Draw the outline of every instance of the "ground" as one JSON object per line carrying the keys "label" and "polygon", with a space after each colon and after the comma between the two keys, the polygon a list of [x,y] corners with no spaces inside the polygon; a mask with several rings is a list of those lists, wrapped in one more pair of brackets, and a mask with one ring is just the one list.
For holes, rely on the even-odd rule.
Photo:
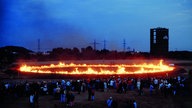
{"label": "ground", "polygon": [[[126,94],[122,93],[123,94],[116,93],[116,90],[111,90],[107,92],[96,91],[95,94],[95,100],[93,101],[88,101],[88,94],[87,92],[79,94],[78,94],[75,92],[74,91],[75,97],[75,103],[73,107],[71,108],[107,108],[106,101],[111,95],[113,98],[113,99],[117,100],[118,104],[118,108],[129,108],[129,100],[132,99],[136,100],[137,104],[138,104],[138,108],[191,108],[192,104],[192,98],[189,96],[171,96],[165,97],[161,94],[156,94],[150,95],[148,89],[144,89],[144,94],[141,96],[138,95],[137,91],[128,91]],[[63,103],[61,103],[59,99],[51,95],[46,95],[44,96],[40,96],[39,99],[39,108],[70,108]],[[1,103],[1,108],[30,108],[29,101],[29,97],[21,97],[23,98],[13,99],[7,98],[7,102],[6,100],[2,105]]]}
{"label": "ground", "polygon": [[[84,93],[78,94],[75,92],[74,91],[75,97],[75,103],[73,107],[71,108],[107,108],[106,101],[111,95],[113,98],[113,99],[117,100],[118,104],[118,108],[129,108],[129,100],[132,99],[136,100],[137,104],[138,104],[138,108],[191,108],[192,104],[192,97],[188,95],[182,96],[171,96],[165,97],[161,94],[156,94],[150,95],[148,89],[144,89],[144,94],[141,96],[139,96],[137,91],[129,91],[125,94],[122,94],[116,93],[116,90],[111,90],[105,93],[106,92],[96,91],[95,94],[95,100],[93,101],[88,101],[88,95],[87,91]],[[25,97],[17,98],[6,97],[3,103],[1,101],[0,104],[0,108],[30,108],[29,101],[29,97]],[[60,100],[51,95],[47,95],[45,96],[40,96],[39,99],[39,108],[69,108],[64,103],[60,103]],[[180,68],[183,68],[187,70],[191,70],[192,68],[191,66],[192,62],[192,61],[190,61],[190,64],[186,66],[180,66]],[[183,61],[169,61],[169,63],[175,63],[180,62],[178,63],[183,63]],[[110,62],[112,61],[107,61]]]}

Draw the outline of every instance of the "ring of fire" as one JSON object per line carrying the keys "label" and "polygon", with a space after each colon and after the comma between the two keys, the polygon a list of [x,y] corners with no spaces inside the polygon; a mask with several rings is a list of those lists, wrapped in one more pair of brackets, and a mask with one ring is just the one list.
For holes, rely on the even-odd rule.
{"label": "ring of fire", "polygon": [[170,72],[174,70],[174,67],[173,67],[163,64],[163,60],[160,60],[159,63],[147,64],[148,63],[138,64],[129,65],[125,64],[115,64],[111,65],[105,64],[79,64],[69,63],[71,64],[60,63],[55,65],[55,64],[46,65],[38,66],[30,66],[25,64],[21,66],[20,67],[18,70],[23,73],[32,73],[51,74],[56,74],[75,75],[79,75],[83,74],[92,75],[118,75],[125,74],[123,75],[130,74],[140,74],[153,73],[157,73]]}

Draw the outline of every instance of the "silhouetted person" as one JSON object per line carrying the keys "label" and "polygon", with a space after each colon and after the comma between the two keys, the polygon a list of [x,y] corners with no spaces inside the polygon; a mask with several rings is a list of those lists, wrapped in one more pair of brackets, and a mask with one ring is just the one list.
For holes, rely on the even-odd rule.
{"label": "silhouetted person", "polygon": [[130,98],[129,104],[129,108],[134,108],[133,104],[133,100],[131,99]]}
{"label": "silhouetted person", "polygon": [[95,89],[93,87],[91,90],[91,100],[94,101],[95,97]]}
{"label": "silhouetted person", "polygon": [[90,87],[88,87],[88,100],[90,101],[91,100],[92,88]]}
{"label": "silhouetted person", "polygon": [[108,108],[112,108],[112,101],[113,103],[112,97],[109,97],[108,101],[107,99],[107,106]]}
{"label": "silhouetted person", "polygon": [[115,98],[112,102],[112,108],[118,108],[118,102]]}
{"label": "silhouetted person", "polygon": [[34,105],[38,107],[39,105],[39,93],[37,92],[35,92],[34,97]]}
{"label": "silhouetted person", "polygon": [[133,108],[137,108],[137,104],[135,100],[133,100]]}
{"label": "silhouetted person", "polygon": [[34,102],[34,94],[32,92],[29,97],[30,107],[33,108],[35,107]]}

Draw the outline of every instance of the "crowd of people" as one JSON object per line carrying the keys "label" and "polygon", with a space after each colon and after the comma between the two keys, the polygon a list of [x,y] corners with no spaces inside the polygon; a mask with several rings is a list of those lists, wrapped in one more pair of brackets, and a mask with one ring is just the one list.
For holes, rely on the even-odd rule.
{"label": "crowd of people", "polygon": [[[39,96],[46,95],[51,95],[55,97],[53,98],[60,99],[60,103],[64,103],[68,106],[74,106],[75,97],[74,93],[80,94],[81,93],[87,92],[88,94],[87,100],[90,101],[94,101],[95,99],[95,93],[96,91],[105,92],[110,92],[110,90],[116,90],[116,92],[121,94],[126,93],[130,91],[134,91],[139,93],[137,94],[141,96],[145,94],[146,90],[148,90],[149,94],[152,95],[163,95],[164,97],[180,95],[182,96],[184,95],[188,95],[190,92],[190,84],[188,78],[178,76],[174,77],[163,77],[141,78],[128,78],[130,77],[125,78],[117,77],[104,78],[82,79],[69,79],[58,80],[40,81],[18,81],[14,82],[10,81],[1,81],[0,86],[0,102],[3,102],[7,96],[11,96],[13,98],[25,97],[29,97],[29,101],[31,108],[34,108],[38,107],[39,101],[38,103]],[[109,108],[117,108],[118,104],[117,101],[113,100],[111,96],[109,99],[106,99],[106,106]],[[137,105],[136,100],[132,99],[134,100],[130,100],[130,104],[131,108],[137,108]]]}

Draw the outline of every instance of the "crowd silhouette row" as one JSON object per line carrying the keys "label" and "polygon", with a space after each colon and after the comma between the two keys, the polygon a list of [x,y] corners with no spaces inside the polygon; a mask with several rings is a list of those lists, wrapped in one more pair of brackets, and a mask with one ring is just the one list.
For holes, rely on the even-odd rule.
{"label": "crowd silhouette row", "polygon": [[[190,94],[190,86],[189,79],[184,77],[178,76],[174,76],[176,77],[168,77],[164,78],[164,77],[142,78],[119,78],[121,77],[115,78],[111,77],[109,78],[77,79],[71,79],[73,80],[65,79],[41,81],[1,81],[0,86],[0,102],[2,103],[6,101],[8,96],[9,98],[16,99],[22,97],[29,97],[29,102],[31,107],[33,108],[38,107],[39,101],[38,103],[39,96],[47,95],[51,95],[60,100],[61,103],[66,103],[67,106],[73,106],[75,101],[75,96],[79,96],[73,94],[75,93],[79,94],[87,92],[88,94],[87,100],[90,101],[94,101],[95,99],[95,95],[96,91],[99,92],[108,92],[111,90],[116,90],[116,92],[121,94],[126,93],[130,91],[134,91],[138,93],[141,96],[145,94],[146,91],[150,95],[161,95],[165,97],[171,96],[175,96],[177,95],[182,96]],[[117,103],[110,101],[113,97],[108,97],[110,98],[106,100],[106,106],[110,107],[108,108],[113,108],[117,107]],[[131,100],[131,105],[129,105],[133,108],[137,108],[137,104],[135,100]]]}

